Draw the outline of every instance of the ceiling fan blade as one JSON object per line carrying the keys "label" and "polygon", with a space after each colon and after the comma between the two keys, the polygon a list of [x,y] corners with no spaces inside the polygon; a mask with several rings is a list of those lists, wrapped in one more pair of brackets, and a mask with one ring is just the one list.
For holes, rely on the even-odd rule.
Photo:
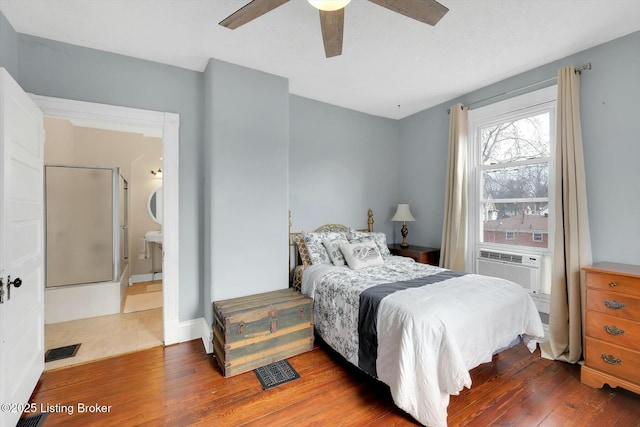
{"label": "ceiling fan blade", "polygon": [[251,21],[276,8],[289,1],[290,0],[254,0],[249,3],[232,14],[220,22],[219,24],[230,29],[235,29]]}
{"label": "ceiling fan blade", "polygon": [[422,22],[433,26],[437,24],[440,20],[449,10],[447,7],[434,0],[368,0],[376,4],[391,10]]}
{"label": "ceiling fan blade", "polygon": [[334,11],[324,11],[320,10],[320,17],[323,42],[325,50],[325,54],[327,58],[341,55],[342,53],[344,21],[344,8]]}

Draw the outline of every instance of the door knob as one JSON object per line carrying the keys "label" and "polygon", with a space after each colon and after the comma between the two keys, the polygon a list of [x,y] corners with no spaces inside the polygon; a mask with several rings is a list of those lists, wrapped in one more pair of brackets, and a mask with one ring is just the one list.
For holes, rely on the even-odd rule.
{"label": "door knob", "polygon": [[11,294],[11,287],[12,285],[17,288],[19,288],[22,284],[22,280],[19,278],[14,279],[12,282],[10,274],[7,278],[7,300],[10,300]]}

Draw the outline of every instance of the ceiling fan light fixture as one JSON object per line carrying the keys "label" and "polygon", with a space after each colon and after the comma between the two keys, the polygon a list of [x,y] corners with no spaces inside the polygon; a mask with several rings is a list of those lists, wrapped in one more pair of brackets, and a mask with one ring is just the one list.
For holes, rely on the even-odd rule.
{"label": "ceiling fan light fixture", "polygon": [[339,10],[343,8],[348,5],[351,0],[307,0],[311,5],[316,8],[323,11],[334,11]]}

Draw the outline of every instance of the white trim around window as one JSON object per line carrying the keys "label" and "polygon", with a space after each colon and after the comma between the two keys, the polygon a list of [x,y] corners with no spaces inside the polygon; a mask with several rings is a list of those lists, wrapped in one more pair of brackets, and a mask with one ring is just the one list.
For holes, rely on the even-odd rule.
{"label": "white trim around window", "polygon": [[[484,249],[538,255],[542,255],[544,259],[541,275],[544,279],[550,271],[550,253],[553,243],[553,223],[552,219],[554,194],[553,186],[551,181],[554,174],[555,134],[555,102],[557,95],[557,86],[554,85],[528,93],[503,101],[475,109],[469,111],[468,135],[469,147],[469,213],[468,217],[469,235],[467,258],[467,271],[475,271],[477,254],[480,249]],[[480,147],[476,141],[476,134],[480,128],[503,122],[541,113],[546,111],[550,112],[550,157],[519,161],[521,165],[549,162],[549,184],[548,195],[549,223],[548,248],[543,248],[528,246],[483,242],[480,233],[482,229],[481,223],[480,174],[482,170],[494,168],[492,165],[478,166],[480,151]],[[546,285],[541,285],[541,291],[545,291]],[[534,235],[532,231],[532,241],[536,241]]]}

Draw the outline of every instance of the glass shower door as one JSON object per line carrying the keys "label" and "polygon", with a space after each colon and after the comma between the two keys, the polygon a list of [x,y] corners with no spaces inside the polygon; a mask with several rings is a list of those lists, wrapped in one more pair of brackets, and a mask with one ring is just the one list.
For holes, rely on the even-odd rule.
{"label": "glass shower door", "polygon": [[47,166],[45,172],[46,210],[46,235],[47,269],[46,286],[51,287],[114,280],[113,191],[113,178],[114,170],[110,169],[53,166]]}

